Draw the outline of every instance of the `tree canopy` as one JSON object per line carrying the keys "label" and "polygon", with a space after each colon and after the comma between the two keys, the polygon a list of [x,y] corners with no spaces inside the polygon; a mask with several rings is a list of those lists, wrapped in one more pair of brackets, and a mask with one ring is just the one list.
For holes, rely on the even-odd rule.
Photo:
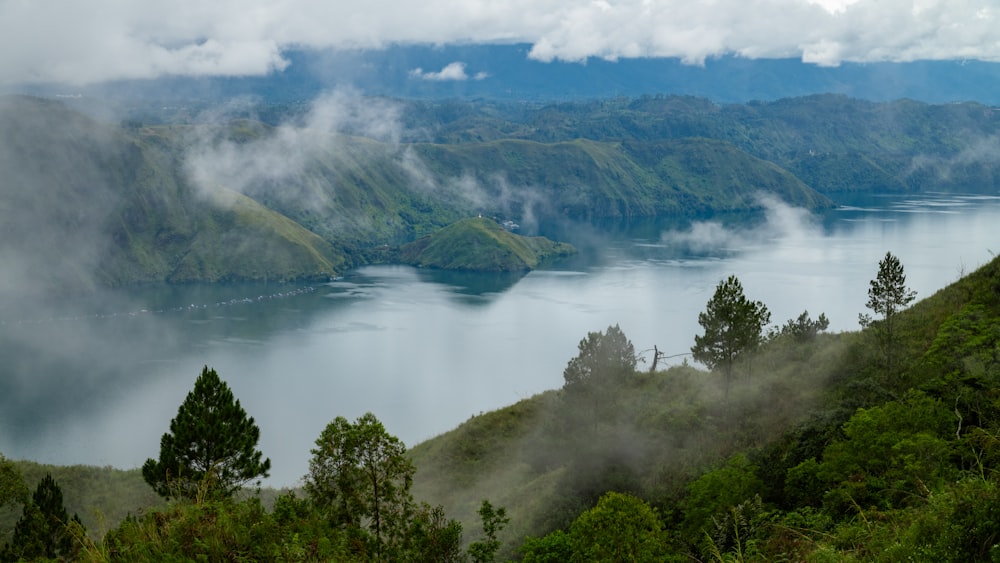
{"label": "tree canopy", "polygon": [[262,454],[256,447],[259,439],[260,431],[253,418],[248,416],[226,383],[220,379],[216,371],[205,366],[170,425],[170,431],[162,435],[159,460],[148,459],[141,470],[144,478],[162,497],[181,497],[194,499],[206,495],[229,496],[252,480],[267,476],[270,469],[270,459],[262,459]]}
{"label": "tree canopy", "polygon": [[353,424],[343,417],[338,417],[325,427],[317,441],[309,467],[309,474],[305,476],[305,489],[318,507],[325,512],[333,523],[362,531],[365,540],[376,559],[382,559],[394,549],[400,549],[412,506],[410,491],[415,467],[405,455],[405,445],[396,437],[388,433],[380,421],[371,413],[366,413]]}
{"label": "tree canopy", "polygon": [[570,360],[564,370],[564,384],[565,398],[576,407],[581,403],[589,404],[593,426],[596,427],[598,420],[607,408],[614,403],[614,397],[621,386],[634,374],[637,361],[633,345],[617,324],[609,327],[605,332],[590,332],[578,344],[579,354]]}
{"label": "tree canopy", "polygon": [[634,347],[617,324],[609,327],[605,332],[591,332],[578,344],[579,354],[570,360],[564,371],[564,389],[571,392],[587,387],[610,383],[621,383],[625,378],[634,373],[637,362]]}

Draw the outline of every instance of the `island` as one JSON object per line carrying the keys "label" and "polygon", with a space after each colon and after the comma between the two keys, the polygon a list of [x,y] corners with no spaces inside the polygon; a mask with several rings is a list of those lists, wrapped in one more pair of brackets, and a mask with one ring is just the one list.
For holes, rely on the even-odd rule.
{"label": "island", "polygon": [[576,249],[568,243],[555,242],[542,236],[529,237],[516,234],[505,228],[495,220],[483,217],[473,217],[460,220],[445,227],[434,233],[402,246],[399,251],[399,262],[421,267],[454,270],[488,272],[506,272],[527,271],[537,268],[540,264],[576,253]]}

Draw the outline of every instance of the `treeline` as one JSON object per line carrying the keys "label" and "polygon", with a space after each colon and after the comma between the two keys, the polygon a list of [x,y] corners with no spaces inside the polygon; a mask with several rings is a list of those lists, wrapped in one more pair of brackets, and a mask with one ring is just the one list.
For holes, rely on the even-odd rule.
{"label": "treeline", "polygon": [[[713,369],[709,374],[684,362],[665,369],[641,369],[639,356],[619,325],[586,335],[565,368],[563,388],[475,418],[451,432],[408,451],[370,414],[353,421],[336,417],[316,439],[303,490],[280,495],[268,509],[258,496],[233,496],[268,473],[269,462],[256,448],[256,426],[214,371],[206,367],[161,441],[160,457],[143,466],[143,477],[169,504],[126,519],[100,538],[91,538],[61,506],[56,482],[46,478],[30,496],[11,463],[0,463],[0,501],[21,503],[24,512],[3,555],[6,560],[58,558],[96,561],[207,560],[486,561],[513,559],[527,561],[978,561],[996,559],[1000,533],[998,476],[1000,447],[1000,259],[916,304],[898,259],[887,252],[868,288],[868,310],[861,332],[826,334],[827,316],[803,314],[769,330],[767,306],[746,296],[736,276],[721,281],[707,304],[690,354]],[[466,539],[470,511],[479,522]]]}
{"label": "treeline", "polygon": [[0,552],[1,561],[81,560],[86,561],[244,560],[263,561],[492,561],[500,545],[495,536],[506,524],[505,510],[483,499],[480,510],[483,526],[482,538],[465,546],[461,523],[447,517],[441,507],[415,502],[410,491],[415,468],[403,444],[369,413],[352,422],[338,416],[323,430],[313,450],[303,492],[278,495],[271,510],[266,510],[259,495],[241,499],[236,494],[269,473],[270,461],[256,448],[260,429],[214,370],[205,367],[162,438],[159,459],[148,459],[142,469],[143,478],[157,494],[171,502],[164,508],[155,508],[140,516],[131,515],[96,541],[89,536],[78,515],[69,516],[63,504],[62,490],[50,474],[44,477],[30,496],[16,467],[0,457],[0,504],[23,504],[23,514],[14,527],[11,539]]}
{"label": "treeline", "polygon": [[406,103],[402,118],[408,129],[407,141],[461,144],[516,139],[549,143],[583,139],[620,142],[627,154],[654,156],[664,141],[680,139],[711,139],[724,142],[784,168],[813,188],[828,196],[841,192],[867,192],[941,190],[995,192],[1000,183],[997,166],[986,149],[1000,130],[1000,111],[978,103],[929,104],[907,99],[888,102],[872,102],[835,94],[822,94],[771,101],[721,105],[695,96],[644,96],[545,104],[503,102],[415,101]]}

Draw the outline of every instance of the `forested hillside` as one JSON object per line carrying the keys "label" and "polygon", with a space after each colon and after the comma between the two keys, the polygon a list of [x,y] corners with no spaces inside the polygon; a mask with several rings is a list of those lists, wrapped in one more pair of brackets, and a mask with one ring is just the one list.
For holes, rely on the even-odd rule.
{"label": "forested hillside", "polygon": [[165,281],[284,280],[334,276],[350,267],[387,259],[383,248],[411,242],[459,219],[479,214],[510,218],[530,229],[551,222],[715,213],[759,208],[762,192],[807,209],[828,206],[843,192],[990,191],[1000,186],[1000,170],[992,155],[1000,122],[994,109],[976,104],[929,105],[910,101],[871,103],[830,95],[737,105],[718,105],[698,98],[650,97],[542,105],[506,103],[370,101],[368,111],[339,121],[326,115],[340,109],[316,105],[264,106],[225,117],[174,116],[168,123],[147,124],[133,120],[113,124],[89,118],[55,101],[11,96],[0,101],[0,161],[8,175],[0,196],[0,209],[7,232],[1,248],[15,268],[6,268],[0,289],[11,293],[30,285],[42,290]]}
{"label": "forested hillside", "polygon": [[[507,507],[512,522],[504,534],[504,554],[532,561],[567,560],[596,530],[577,530],[584,515],[617,519],[619,532],[632,525],[648,549],[646,560],[975,561],[993,558],[1000,533],[995,508],[998,498],[996,435],[1000,417],[996,394],[1000,378],[1000,265],[999,259],[892,317],[891,336],[884,318],[860,332],[825,334],[807,312],[773,330],[757,353],[740,361],[730,389],[721,367],[709,374],[684,364],[604,381],[597,402],[575,400],[570,377],[576,359],[567,364],[566,387],[469,420],[452,431],[415,447],[411,453],[418,467],[414,490],[465,521],[473,520],[477,499],[487,497]],[[615,508],[597,505],[611,490],[636,497],[636,505]],[[581,358],[593,348],[594,333],[581,342]],[[656,515],[649,524],[642,511],[652,509]]]}
{"label": "forested hillside", "polygon": [[410,102],[403,116],[418,140],[428,135],[437,142],[458,144],[504,139],[522,139],[548,143],[582,138],[600,141],[658,142],[665,139],[708,138],[724,141],[788,170],[819,192],[830,196],[842,191],[919,191],[924,190],[995,191],[1000,184],[1000,173],[990,148],[995,147],[1000,126],[1000,110],[973,102],[937,105],[908,100],[877,103],[828,94],[761,102],[721,105],[696,97],[654,96],[544,105]]}

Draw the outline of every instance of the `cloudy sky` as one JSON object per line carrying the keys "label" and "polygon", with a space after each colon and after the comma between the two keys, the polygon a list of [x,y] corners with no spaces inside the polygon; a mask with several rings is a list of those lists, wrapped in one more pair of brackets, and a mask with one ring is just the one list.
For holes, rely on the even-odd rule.
{"label": "cloudy sky", "polygon": [[[399,43],[531,43],[530,57],[540,60],[584,61],[589,57],[678,57],[693,65],[715,56],[731,54],[752,58],[796,58],[819,65],[836,65],[845,61],[908,61],[926,59],[974,59],[1000,62],[1000,5],[994,0],[420,0],[109,0],[0,0],[0,84],[43,82],[88,83],[127,78],[151,78],[166,75],[257,75],[279,70],[288,63],[282,53],[294,48],[376,48]],[[464,68],[419,70],[433,78],[440,72],[463,73]]]}

